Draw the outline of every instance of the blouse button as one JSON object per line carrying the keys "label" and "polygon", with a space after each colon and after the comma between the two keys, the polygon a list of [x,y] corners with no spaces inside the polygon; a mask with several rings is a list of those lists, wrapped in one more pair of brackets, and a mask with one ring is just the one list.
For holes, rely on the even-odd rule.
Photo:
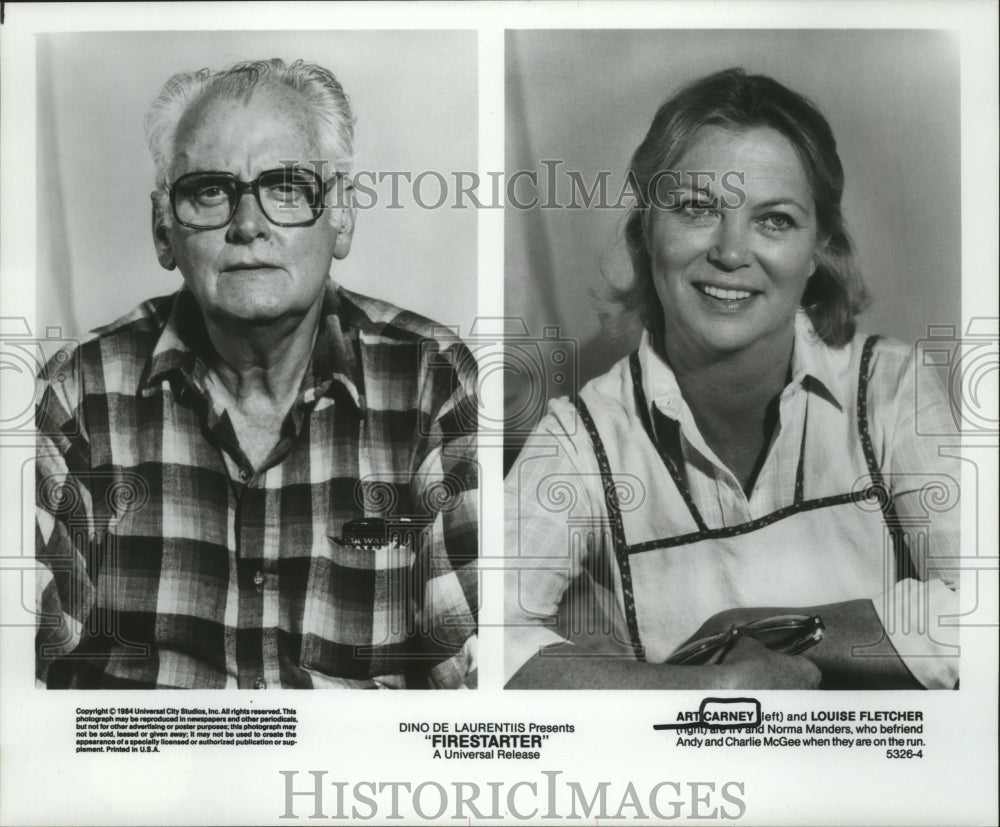
{"label": "blouse button", "polygon": [[241,480],[245,482],[250,477],[250,473],[247,469],[241,468],[239,472],[239,476]]}
{"label": "blouse button", "polygon": [[254,683],[254,688],[260,690],[266,688],[266,682],[262,677],[258,677]]}
{"label": "blouse button", "polygon": [[262,572],[258,570],[254,575],[253,581],[257,591],[260,593],[263,591],[263,586],[265,578]]}

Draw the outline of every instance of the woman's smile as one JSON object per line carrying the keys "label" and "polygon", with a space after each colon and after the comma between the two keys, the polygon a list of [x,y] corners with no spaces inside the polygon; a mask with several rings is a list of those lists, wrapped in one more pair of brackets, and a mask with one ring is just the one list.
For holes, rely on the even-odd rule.
{"label": "woman's smile", "polygon": [[756,296],[760,295],[760,291],[754,290],[719,286],[704,282],[696,282],[692,285],[705,298],[707,306],[725,313],[733,313],[738,312],[746,308]]}

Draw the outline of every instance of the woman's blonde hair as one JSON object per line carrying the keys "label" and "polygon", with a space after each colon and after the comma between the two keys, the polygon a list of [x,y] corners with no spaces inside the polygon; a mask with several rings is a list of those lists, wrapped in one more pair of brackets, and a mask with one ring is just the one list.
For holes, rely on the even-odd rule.
{"label": "woman's blonde hair", "polygon": [[624,234],[633,272],[632,284],[622,288],[612,288],[612,297],[623,311],[636,311],[647,328],[656,331],[663,325],[663,313],[655,290],[644,215],[657,196],[650,191],[664,170],[674,169],[697,130],[710,124],[738,131],[763,126],[778,131],[792,143],[803,163],[816,206],[819,236],[816,270],[807,283],[802,303],[818,335],[830,346],[841,346],[851,339],[855,330],[855,316],[868,304],[868,295],[841,212],[845,176],[832,131],[824,116],[809,100],[765,75],[749,75],[741,69],[735,68],[708,75],[687,85],[659,108],[646,136],[633,155],[628,172],[638,198],[626,219]]}

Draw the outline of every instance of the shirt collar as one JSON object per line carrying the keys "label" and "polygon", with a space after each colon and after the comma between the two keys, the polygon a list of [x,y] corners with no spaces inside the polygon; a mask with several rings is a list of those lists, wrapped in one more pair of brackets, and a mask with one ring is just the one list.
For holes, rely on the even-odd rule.
{"label": "shirt collar", "polygon": [[846,403],[849,385],[853,380],[850,371],[850,347],[833,348],[827,345],[815,331],[805,310],[799,310],[796,315],[795,326],[796,333],[792,359],[792,381],[788,387],[801,386],[807,390],[825,396],[841,410]]}
{"label": "shirt collar", "polygon": [[[816,334],[805,311],[799,310],[795,320],[795,332],[791,368],[792,377],[783,395],[799,387],[822,396],[842,410],[846,399],[850,355],[848,348],[831,348]],[[649,404],[670,418],[679,419],[686,405],[671,366],[654,350],[649,330],[642,332],[639,348],[639,354],[644,390]]]}
{"label": "shirt collar", "polygon": [[[335,283],[329,280],[325,286],[319,326],[310,361],[302,384],[302,401],[309,402],[324,395],[335,385],[342,387],[356,407],[362,408],[360,365],[355,351],[353,328],[349,319],[350,307],[344,302],[341,292]],[[140,388],[145,393],[152,392],[164,378],[178,376],[188,385],[200,390],[205,369],[202,357],[207,351],[208,341],[202,315],[193,294],[185,286],[175,294],[169,316],[150,357]]]}

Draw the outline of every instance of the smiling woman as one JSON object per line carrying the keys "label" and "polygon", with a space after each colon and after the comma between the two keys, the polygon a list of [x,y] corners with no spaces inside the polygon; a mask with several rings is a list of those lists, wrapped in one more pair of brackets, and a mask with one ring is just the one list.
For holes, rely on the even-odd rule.
{"label": "smiling woman", "polygon": [[[814,275],[820,242],[809,180],[793,144],[775,129],[759,127],[738,131],[716,125],[699,128],[678,162],[681,181],[690,181],[688,187],[668,193],[678,205],[675,209],[645,211],[643,218],[654,291],[663,315],[651,328],[673,370],[690,377],[689,396],[706,395],[694,408],[705,435],[726,465],[733,470],[747,494],[763,459],[763,450],[775,423],[767,417],[769,403],[784,386],[794,338],[794,319],[809,280]],[[724,194],[713,184],[695,189],[696,177],[720,182],[727,172],[735,172],[742,184],[740,204],[723,205]],[[725,407],[706,385],[706,380],[726,393]],[[721,370],[728,374],[712,381],[708,376]]]}
{"label": "smiling woman", "polygon": [[[938,619],[957,610],[957,577],[932,561],[957,552],[957,513],[940,514],[930,530],[929,551],[899,531],[900,522],[921,514],[920,482],[934,473],[954,487],[959,476],[913,426],[915,366],[906,346],[855,333],[854,318],[867,298],[841,214],[844,174],[830,126],[812,102],[770,78],[731,68],[696,80],[661,106],[630,164],[638,199],[624,227],[635,278],[617,297],[645,323],[636,351],[583,388],[576,400],[554,400],[508,477],[508,554],[515,558],[507,592],[507,667],[511,687],[672,688],[856,688],[953,687],[958,679],[953,638]],[[928,605],[930,625],[912,633],[900,616]],[[924,399],[927,411],[944,422],[948,400],[937,390]]]}
{"label": "smiling woman", "polygon": [[[653,282],[664,320],[655,326],[661,349],[674,370],[697,377],[688,392],[697,395],[705,372],[724,368],[729,375],[716,384],[746,397],[729,402],[744,409],[738,416],[726,417],[714,428],[707,422],[721,412],[716,400],[706,399],[700,419],[721,458],[733,469],[745,490],[750,487],[773,422],[762,423],[769,401],[784,385],[794,337],[794,319],[810,277],[815,273],[818,242],[815,212],[807,176],[793,145],[779,133],[767,127],[738,132],[714,125],[699,129],[679,163],[683,178],[694,179],[690,171],[708,172],[709,180],[721,180],[726,170],[739,170],[744,202],[734,207],[722,206],[723,193],[714,188],[680,190],[677,209],[646,211],[645,216]],[[771,370],[746,370],[749,365],[771,366]],[[751,382],[733,381],[741,376]]]}

